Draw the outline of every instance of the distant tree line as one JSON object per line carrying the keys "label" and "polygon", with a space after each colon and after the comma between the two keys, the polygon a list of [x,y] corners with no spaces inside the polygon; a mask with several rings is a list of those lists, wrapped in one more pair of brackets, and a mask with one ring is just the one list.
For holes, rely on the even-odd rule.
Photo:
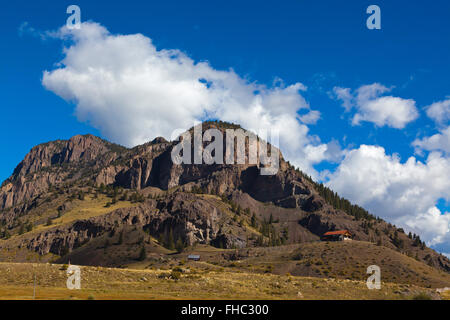
{"label": "distant tree line", "polygon": [[303,177],[313,184],[315,189],[318,191],[319,195],[323,197],[325,201],[336,209],[341,210],[352,216],[354,216],[356,220],[366,219],[367,220],[373,220],[378,218],[376,217],[363,208],[357,205],[353,204],[348,200],[340,196],[335,192],[326,186],[322,183],[318,183],[314,181],[311,177],[304,174],[297,169],[295,170],[304,176]]}
{"label": "distant tree line", "polygon": [[173,227],[168,227],[163,230],[165,231],[160,233],[158,241],[162,246],[170,250],[175,250],[180,253],[183,252],[187,245],[185,241],[184,242],[181,236],[180,236],[175,240],[174,234]]}

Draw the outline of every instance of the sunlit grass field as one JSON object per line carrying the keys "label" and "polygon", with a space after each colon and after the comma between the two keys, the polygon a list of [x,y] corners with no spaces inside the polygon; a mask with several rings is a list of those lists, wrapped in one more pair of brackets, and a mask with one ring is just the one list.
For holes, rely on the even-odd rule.
{"label": "sunlit grass field", "polygon": [[[171,270],[142,270],[89,267],[81,267],[81,290],[69,290],[66,286],[67,277],[65,266],[54,264],[0,263],[0,299],[32,299],[35,291],[35,299],[245,299],[281,299],[285,300],[306,299],[411,299],[420,294],[425,294],[432,298],[435,294],[434,290],[422,288],[410,285],[402,285],[383,282],[381,290],[369,290],[363,281],[325,279],[306,277],[297,277],[289,275],[257,274],[235,271],[224,269],[219,271],[197,270],[193,268],[178,267]],[[34,275],[36,275],[36,286],[34,289]],[[448,293],[444,296],[449,299]]]}

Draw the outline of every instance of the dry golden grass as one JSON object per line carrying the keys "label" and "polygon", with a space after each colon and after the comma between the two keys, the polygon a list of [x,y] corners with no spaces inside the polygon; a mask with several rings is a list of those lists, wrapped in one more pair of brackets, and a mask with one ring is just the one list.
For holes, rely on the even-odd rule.
{"label": "dry golden grass", "polygon": [[88,219],[94,217],[103,215],[117,209],[122,208],[132,207],[137,205],[128,201],[120,201],[107,207],[105,206],[107,202],[112,200],[101,193],[97,198],[93,198],[90,196],[86,196],[86,199],[82,201],[77,201],[77,206],[73,209],[69,210],[60,217],[53,220],[52,225],[48,226],[44,224],[39,225],[34,228],[32,232],[38,233],[50,228],[57,226],[68,224],[75,221],[84,219]]}
{"label": "dry golden grass", "polygon": [[[112,199],[100,193],[96,199],[92,195],[86,196],[84,201],[75,200],[74,208],[64,213],[61,217],[53,219],[51,225],[41,224],[35,226],[32,231],[25,233],[21,235],[15,234],[9,240],[0,239],[0,244],[5,243],[7,245],[1,245],[0,254],[0,261],[27,261],[31,262],[42,261],[48,261],[54,259],[56,256],[49,254],[45,256],[40,256],[36,253],[23,249],[18,249],[17,244],[21,239],[44,232],[49,229],[70,224],[77,221],[107,214],[117,209],[131,207],[138,205],[127,201],[120,201],[108,207],[104,206]],[[52,217],[56,215],[56,209],[51,212]]]}
{"label": "dry golden grass", "polygon": [[368,290],[365,283],[361,281],[339,280],[304,277],[297,277],[288,275],[256,274],[227,270],[222,272],[214,271],[199,271],[194,269],[183,273],[178,281],[170,278],[171,271],[153,270],[137,270],[94,267],[81,267],[81,290],[70,290],[66,288],[66,272],[60,265],[44,264],[9,263],[0,263],[0,299],[33,299],[33,278],[35,273],[37,278],[36,299],[217,299],[348,299],[408,299],[421,291],[436,296],[432,290],[417,287],[410,285],[401,285],[383,282],[381,290]]}
{"label": "dry golden grass", "polygon": [[442,293],[442,295],[443,299],[448,300],[450,300],[450,290],[448,290]]}
{"label": "dry golden grass", "polygon": [[300,244],[292,256],[298,258],[293,261],[284,261],[281,259],[274,261],[280,272],[288,272],[299,275],[311,275],[325,277],[332,277],[336,278],[361,280],[367,278],[366,270],[369,265],[378,265],[381,269],[383,279],[390,282],[412,284],[425,287],[427,286],[435,288],[450,286],[450,274],[431,267],[422,262],[393,250],[367,242],[359,241],[346,241],[344,242],[313,242]]}

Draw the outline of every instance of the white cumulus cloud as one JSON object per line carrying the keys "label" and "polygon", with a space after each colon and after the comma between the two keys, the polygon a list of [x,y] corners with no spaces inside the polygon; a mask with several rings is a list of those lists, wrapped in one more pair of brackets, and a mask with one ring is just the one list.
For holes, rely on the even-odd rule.
{"label": "white cumulus cloud", "polygon": [[426,109],[427,116],[434,120],[435,122],[441,125],[449,121],[450,119],[450,99],[449,99],[434,103],[424,108]]}
{"label": "white cumulus cloud", "polygon": [[319,119],[320,119],[321,115],[319,111],[315,110],[311,110],[306,114],[299,117],[299,118],[302,123],[309,124],[316,124]]}
{"label": "white cumulus cloud", "polygon": [[335,87],[333,90],[337,99],[341,100],[343,106],[347,112],[355,108],[357,112],[353,115],[352,122],[353,125],[359,125],[362,121],[371,122],[380,127],[385,126],[400,129],[404,128],[408,123],[418,118],[419,114],[417,110],[415,101],[411,99],[404,99],[399,97],[389,96],[381,96],[385,93],[392,90],[378,83],[373,84],[362,86],[353,92],[348,88]]}
{"label": "white cumulus cloud", "polygon": [[449,155],[450,155],[450,126],[448,126],[439,133],[433,135],[429,137],[426,137],[422,139],[417,139],[411,144],[416,148],[416,152],[421,154],[423,150],[430,151],[442,151]]}
{"label": "white cumulus cloud", "polygon": [[354,98],[351,92],[350,88],[333,87],[333,91],[337,98],[342,101],[342,105],[347,113],[350,111],[354,105]]}
{"label": "white cumulus cloud", "polygon": [[[54,70],[44,72],[42,82],[47,89],[76,105],[76,115],[82,121],[87,121],[102,132],[104,136],[116,142],[129,146],[140,144],[159,136],[170,138],[175,129],[191,127],[195,122],[211,118],[235,122],[248,129],[257,130],[272,128],[279,131],[281,149],[287,159],[311,175],[316,176],[313,165],[331,157],[336,158],[336,147],[328,151],[328,144],[322,143],[318,137],[310,135],[306,124],[315,123],[320,117],[320,112],[312,110],[301,94],[306,88],[302,83],[287,85],[278,80],[270,87],[243,79],[232,70],[216,70],[207,62],[195,62],[184,53],[178,50],[157,49],[149,38],[141,34],[115,35],[97,23],[88,22],[82,24],[80,29],[70,30],[64,27],[51,35],[67,40],[68,45],[64,50],[65,57]],[[302,109],[308,113],[299,117],[298,111]]]}
{"label": "white cumulus cloud", "polygon": [[376,215],[414,231],[422,236],[430,244],[435,244],[450,240],[450,212],[440,212],[436,205],[439,199],[450,200],[450,159],[444,157],[438,152],[431,152],[425,163],[418,161],[412,156],[403,164],[397,155],[387,155],[383,147],[368,145],[361,145],[358,149],[350,150],[334,173],[328,175],[329,180],[327,184],[341,195],[357,203]]}

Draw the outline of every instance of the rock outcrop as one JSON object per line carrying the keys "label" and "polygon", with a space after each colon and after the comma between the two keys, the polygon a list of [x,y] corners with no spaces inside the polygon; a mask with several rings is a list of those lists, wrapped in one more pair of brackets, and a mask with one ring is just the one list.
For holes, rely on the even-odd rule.
{"label": "rock outcrop", "polygon": [[81,246],[90,240],[116,229],[120,230],[125,226],[136,226],[147,231],[156,238],[165,233],[172,232],[175,239],[181,239],[187,246],[195,243],[212,244],[220,244],[223,248],[246,247],[246,238],[231,234],[221,234],[219,221],[225,217],[222,211],[207,201],[200,200],[191,194],[181,193],[176,193],[169,197],[159,200],[148,200],[144,203],[132,208],[117,209],[108,214],[84,220],[75,221],[69,225],[51,228],[45,231],[24,237],[17,247],[25,247],[42,255],[50,253],[58,255],[64,255]]}
{"label": "rock outcrop", "polygon": [[92,135],[77,135],[66,141],[59,140],[42,144],[35,147],[26,155],[24,159],[15,169],[12,175],[2,185],[0,192],[0,209],[12,207],[31,200],[35,197],[48,191],[49,187],[62,184],[68,181],[73,181],[81,178],[85,176],[95,180],[101,180],[91,175],[118,157],[117,151],[123,152],[125,148],[117,146]]}
{"label": "rock outcrop", "polygon": [[168,142],[162,138],[158,138],[149,143],[130,149],[117,146],[91,135],[76,136],[66,141],[59,140],[34,147],[17,167],[12,175],[3,185],[0,191],[0,209],[9,208],[30,200],[48,190],[52,186],[84,179],[96,184],[113,185],[139,190],[151,186],[167,190],[178,186],[189,191],[193,186],[202,188],[207,192],[219,194],[232,192],[237,189],[243,190],[259,201],[272,202],[284,207],[301,208],[312,211],[317,210],[321,205],[320,201],[313,195],[314,191],[311,185],[280,156],[280,167],[276,175],[261,175],[259,164],[246,163],[237,165],[217,164],[209,165],[185,164],[177,165],[172,162],[171,153],[177,142]]}
{"label": "rock outcrop", "polygon": [[[233,217],[224,213],[223,206],[189,193],[193,191],[226,197],[221,199],[228,205],[231,200],[242,209],[246,209],[257,215],[260,225],[266,225],[269,219],[281,220],[276,231],[289,233],[289,243],[316,240],[326,231],[337,229],[348,229],[360,240],[373,242],[405,253],[444,271],[450,271],[450,261],[422,244],[418,245],[401,230],[381,220],[367,214],[361,218],[352,212],[361,208],[337,206],[323,193],[324,189],[279,156],[279,170],[273,175],[261,175],[261,163],[225,164],[174,164],[170,155],[178,141],[169,142],[160,137],[150,142],[130,149],[113,144],[91,135],[84,135],[38,145],[32,149],[0,188],[0,221],[3,229],[13,230],[18,234],[17,225],[25,220],[28,213],[38,206],[58,198],[57,192],[66,196],[52,208],[55,212],[64,213],[72,208],[67,195],[70,191],[103,185],[123,188],[133,192],[154,188],[161,189],[165,196],[157,200],[146,198],[144,203],[134,207],[119,209],[104,215],[45,230],[39,233],[26,233],[19,238],[24,240],[18,245],[41,254],[51,253],[59,255],[69,252],[89,241],[115,229],[129,225],[138,226],[157,238],[171,230],[175,239],[181,239],[185,244],[203,243],[225,248],[249,246],[255,243],[256,239],[249,243],[245,229],[238,216]],[[202,130],[215,127],[222,131],[233,125],[209,122]],[[277,241],[266,234],[266,240]]]}

